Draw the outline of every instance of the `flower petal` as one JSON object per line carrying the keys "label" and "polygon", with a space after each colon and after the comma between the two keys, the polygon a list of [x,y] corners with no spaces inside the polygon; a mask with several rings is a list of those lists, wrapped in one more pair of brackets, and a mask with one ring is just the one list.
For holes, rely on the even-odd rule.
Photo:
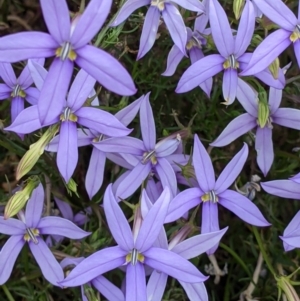
{"label": "flower petal", "polygon": [[168,55],[167,61],[167,65],[166,70],[160,75],[167,76],[172,76],[175,72],[179,64],[184,57],[184,55],[179,48],[175,45],[173,45]]}
{"label": "flower petal", "polygon": [[33,60],[28,60],[28,66],[30,73],[35,85],[38,89],[39,90],[41,90],[43,86],[45,81],[48,74],[48,72],[42,65],[37,62]]}
{"label": "flower petal", "polygon": [[233,103],[236,97],[237,91],[238,80],[237,71],[234,69],[230,68],[224,71],[222,87],[223,95],[223,97],[226,103],[226,105],[229,105]]}
{"label": "flower petal", "polygon": [[223,70],[223,63],[225,59],[221,55],[215,54],[205,57],[190,66],[183,74],[179,81],[176,89],[176,93],[183,93],[191,90],[199,85],[211,77]]}
{"label": "flower petal", "polygon": [[11,94],[12,90],[10,87],[5,84],[0,83],[0,100],[3,100],[9,98]]}
{"label": "flower petal", "polygon": [[281,89],[277,89],[270,87],[269,92],[269,104],[271,115],[272,113],[272,118],[275,116],[277,115],[275,114],[280,105],[282,98],[282,91]]}
{"label": "flower petal", "polygon": [[83,69],[93,77],[102,85],[107,89],[120,95],[128,96],[136,93],[136,89],[133,81],[130,75],[122,65],[112,56],[106,52],[100,49],[90,45],[86,45],[76,51],[77,55],[76,63]]}
{"label": "flower petal", "polygon": [[247,159],[249,151],[248,146],[245,142],[243,146],[243,147],[231,160],[226,166],[218,178],[216,182],[214,190],[215,190],[216,194],[219,194],[226,190],[226,189],[232,185],[232,184],[236,179],[240,173]]}
{"label": "flower petal", "polygon": [[151,49],[155,42],[158,29],[160,16],[160,11],[156,8],[158,7],[150,6],[146,14],[140,39],[139,51],[136,59],[140,59]]}
{"label": "flower petal", "polygon": [[213,166],[210,157],[207,152],[197,135],[195,135],[194,138],[193,161],[195,171],[198,182],[201,189],[205,193],[210,191],[214,188],[215,184],[215,176]]}
{"label": "flower petal", "polygon": [[11,103],[11,117],[12,123],[16,118],[24,109],[24,99],[21,97],[17,96],[17,97],[12,98]]}
{"label": "flower petal", "polygon": [[255,142],[255,148],[257,152],[257,163],[262,172],[263,172],[264,176],[266,176],[270,169],[272,165],[274,158],[274,154],[272,136],[272,129],[267,127],[261,128],[258,126],[257,128]]}
{"label": "flower petal", "polygon": [[280,108],[272,115],[273,121],[273,123],[275,123],[286,127],[295,129],[300,130],[300,110],[291,108]]}
{"label": "flower petal", "polygon": [[2,216],[0,216],[0,233],[8,235],[21,235],[25,233],[26,229],[25,224],[21,221],[17,219],[12,218],[4,219],[4,217]]}
{"label": "flower petal", "polygon": [[166,287],[168,275],[164,273],[153,270],[149,279],[147,283],[147,300],[149,301],[153,301],[162,300],[163,295]]}
{"label": "flower petal", "polygon": [[17,80],[13,69],[11,64],[9,63],[0,63],[0,71],[1,77],[5,84],[6,84],[12,89],[16,86],[17,82]]}
{"label": "flower petal", "polygon": [[200,273],[196,267],[187,260],[183,258],[175,253],[171,251],[159,248],[154,248],[154,247],[144,252],[145,259],[144,263],[157,270],[165,273],[172,277],[181,281],[190,282],[188,283],[202,282],[209,278]]}
{"label": "flower petal", "polygon": [[300,43],[299,39],[297,40],[293,43],[294,51],[297,61],[299,67],[300,65]]}
{"label": "flower petal", "polygon": [[281,197],[300,200],[300,184],[297,183],[291,180],[274,180],[276,181],[272,181],[261,183],[260,183],[262,187],[267,193]]}
{"label": "flower petal", "polygon": [[0,285],[3,285],[9,278],[12,272],[13,267],[18,256],[25,243],[24,238],[23,240],[23,235],[17,235],[15,236],[11,236],[6,242],[2,248],[0,254],[0,259],[1,263],[0,268]]}
{"label": "flower petal", "polygon": [[83,13],[79,18],[71,37],[71,42],[74,48],[79,48],[89,43],[98,32],[103,25],[106,20],[111,9],[112,4],[112,0],[95,0],[89,2]]}
{"label": "flower petal", "polygon": [[181,285],[184,289],[190,301],[209,301],[206,288],[204,284],[205,283],[188,283],[181,281],[179,281]]}
{"label": "flower petal", "polygon": [[30,198],[27,203],[26,208],[25,215],[25,219],[27,227],[32,228],[36,228],[38,225],[42,215],[44,204],[44,189],[42,184],[40,183],[33,191]]}
{"label": "flower petal", "polygon": [[66,202],[59,199],[55,197],[54,198],[55,202],[59,210],[62,217],[68,220],[73,221],[74,215],[71,206]]}
{"label": "flower petal", "polygon": [[219,204],[226,208],[235,214],[243,220],[252,225],[262,227],[267,226],[271,226],[264,217],[256,205],[246,197],[233,190],[227,190],[219,194]]}
{"label": "flower petal", "polygon": [[126,300],[135,301],[147,301],[146,286],[146,282],[144,265],[139,262],[136,262],[138,263],[134,265],[130,263],[127,265],[126,272]]}
{"label": "flower petal", "polygon": [[47,280],[51,283],[56,286],[59,286],[58,282],[63,280],[64,278],[64,274],[62,268],[55,258],[54,256],[46,244],[42,239],[38,238],[38,243],[36,244],[32,243],[34,242],[29,242],[29,247],[39,266],[46,280]]}
{"label": "flower petal", "polygon": [[175,3],[180,6],[190,11],[201,12],[205,12],[205,7],[203,3],[199,1],[195,0],[172,0],[173,3]]}

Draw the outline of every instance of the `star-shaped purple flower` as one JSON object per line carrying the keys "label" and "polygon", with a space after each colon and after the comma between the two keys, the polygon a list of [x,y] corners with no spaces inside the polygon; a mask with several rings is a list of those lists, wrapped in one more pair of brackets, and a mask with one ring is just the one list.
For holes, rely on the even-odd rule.
{"label": "star-shaped purple flower", "polygon": [[140,40],[140,45],[137,58],[140,59],[151,49],[155,41],[159,24],[160,17],[161,15],[170,33],[172,39],[179,49],[184,53],[187,41],[187,30],[181,15],[178,9],[174,4],[181,6],[186,9],[191,11],[202,12],[205,10],[204,6],[200,1],[196,0],[127,0],[121,9],[118,15],[111,25],[116,26],[125,21],[134,11],[143,6],[150,5],[146,15]]}
{"label": "star-shaped purple flower", "polygon": [[64,277],[63,272],[61,267],[48,247],[41,236],[45,234],[56,235],[61,235],[73,239],[80,239],[86,237],[89,233],[79,228],[70,221],[59,217],[48,216],[42,217],[44,201],[44,193],[43,186],[40,184],[32,193],[31,197],[28,201],[26,208],[25,214],[21,211],[19,215],[20,220],[12,218],[5,220],[3,216],[0,216],[0,233],[6,234],[11,236],[2,248],[0,254],[0,283],[1,285],[7,281],[11,274],[15,262],[21,250],[26,242],[28,242],[29,247],[37,262],[45,278],[54,285],[58,286],[58,281],[62,281]]}
{"label": "star-shaped purple flower", "polygon": [[269,99],[267,101],[265,92],[259,94],[250,86],[242,80],[238,80],[237,98],[247,112],[247,113],[242,114],[231,121],[216,140],[210,145],[220,147],[225,146],[244,134],[255,128],[256,128],[255,148],[257,152],[257,163],[264,175],[266,176],[272,165],[274,158],[274,154],[272,136],[273,123],[281,125],[286,127],[300,130],[300,110],[289,108],[279,108],[282,97],[282,90],[275,89],[271,87],[269,93]]}
{"label": "star-shaped purple flower", "polygon": [[[241,171],[246,161],[248,154],[248,148],[245,143],[243,147],[233,158],[228,164],[216,180],[211,160],[207,152],[197,136],[195,134],[194,142],[193,163],[197,180],[199,186],[187,189],[177,195],[170,204],[168,214],[165,222],[171,222],[176,220],[182,216],[188,210],[202,203],[202,216],[201,233],[209,233],[219,230],[218,209],[219,204],[231,211],[243,220],[255,226],[270,226],[259,210],[249,199],[235,191],[227,189],[234,181]],[[218,246],[218,244],[207,252],[210,254],[214,253]]]}
{"label": "star-shaped purple flower", "polygon": [[92,39],[103,25],[111,9],[112,0],[91,0],[82,15],[77,15],[71,24],[70,20],[68,7],[66,0],[40,0],[43,15],[50,34],[39,32],[27,32],[12,34],[1,38],[0,49],[0,61],[5,62],[15,62],[31,58],[42,58],[56,56],[50,67],[49,72],[39,98],[38,105],[39,118],[43,125],[48,123],[63,110],[64,101],[69,85],[73,71],[74,62],[103,85],[107,89],[122,95],[132,95],[137,92],[131,77],[121,64],[109,54],[89,44]]}

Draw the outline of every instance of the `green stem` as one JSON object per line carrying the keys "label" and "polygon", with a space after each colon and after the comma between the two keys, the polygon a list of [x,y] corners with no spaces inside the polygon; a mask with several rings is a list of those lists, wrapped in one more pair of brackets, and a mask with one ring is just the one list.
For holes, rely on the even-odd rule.
{"label": "green stem", "polygon": [[2,288],[7,297],[9,301],[15,301],[15,300],[9,291],[5,284],[4,285],[3,283]]}
{"label": "green stem", "polygon": [[264,247],[263,244],[262,240],[259,233],[258,232],[257,228],[254,226],[252,226],[252,229],[255,237],[259,246],[261,252],[268,268],[271,273],[272,273],[275,278],[276,274],[276,273],[271,263]]}

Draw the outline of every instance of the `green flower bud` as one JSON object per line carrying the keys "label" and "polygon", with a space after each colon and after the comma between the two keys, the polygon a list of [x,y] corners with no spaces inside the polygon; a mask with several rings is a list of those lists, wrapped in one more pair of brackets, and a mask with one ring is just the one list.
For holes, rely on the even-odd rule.
{"label": "green flower bud", "polygon": [[233,3],[233,10],[236,20],[240,20],[239,19],[243,10],[244,4],[245,4],[245,0],[234,0]]}
{"label": "green flower bud", "polygon": [[71,178],[70,178],[69,182],[65,185],[67,190],[70,195],[72,195],[72,192],[75,193],[75,194],[78,198],[79,196],[77,192],[77,186],[78,186],[75,181]]}
{"label": "green flower bud", "polygon": [[11,217],[17,214],[24,207],[28,200],[31,196],[33,190],[38,186],[40,182],[38,177],[37,176],[33,176],[29,178],[28,177],[26,185],[22,188],[22,190],[17,191],[8,201],[8,202],[5,207],[4,214],[4,218],[6,219]]}
{"label": "green flower bud", "polygon": [[270,114],[270,110],[269,105],[267,99],[267,95],[265,91],[259,93],[258,108],[258,123],[261,128],[264,128],[265,126],[269,121]]}
{"label": "green flower bud", "polygon": [[271,64],[268,68],[269,68],[269,70],[271,73],[274,79],[278,79],[279,68],[280,68],[279,64],[279,60],[277,57]]}

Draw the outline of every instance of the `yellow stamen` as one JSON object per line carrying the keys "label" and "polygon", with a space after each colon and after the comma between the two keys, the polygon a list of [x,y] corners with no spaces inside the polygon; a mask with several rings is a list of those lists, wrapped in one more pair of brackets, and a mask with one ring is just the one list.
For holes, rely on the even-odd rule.
{"label": "yellow stamen", "polygon": [[70,43],[68,42],[61,47],[57,48],[55,52],[56,56],[57,57],[58,57],[63,61],[67,59],[67,58],[73,61],[77,58],[77,54],[76,53],[72,48]]}
{"label": "yellow stamen", "polygon": [[136,261],[138,261],[142,263],[144,262],[144,256],[135,249],[133,249],[132,252],[127,254],[126,257],[126,263],[127,263],[131,262],[133,266],[134,265],[138,262]]}
{"label": "yellow stamen", "polygon": [[12,97],[16,97],[19,96],[23,98],[27,97],[26,96],[26,93],[23,91],[19,85],[16,85],[14,89],[11,94]]}
{"label": "yellow stamen", "polygon": [[291,35],[290,34],[290,39],[293,43],[297,41],[299,38],[300,40],[300,25],[296,25],[295,29]]}
{"label": "yellow stamen", "polygon": [[152,0],[151,2],[151,6],[155,6],[161,11],[162,11],[166,8],[165,7],[164,1],[160,0]]}
{"label": "yellow stamen", "polygon": [[36,236],[39,236],[39,230],[37,229],[32,228],[28,228],[26,229],[27,233],[24,236],[24,240],[28,242],[31,240],[36,244],[38,244],[38,239],[37,241]]}
{"label": "yellow stamen", "polygon": [[70,108],[66,108],[63,113],[63,114],[60,115],[60,120],[63,121],[68,121],[77,122],[78,118],[75,114],[72,113]]}
{"label": "yellow stamen", "polygon": [[226,69],[230,68],[235,69],[239,68],[239,63],[234,56],[235,55],[230,55],[227,59],[223,64],[223,68]]}
{"label": "yellow stamen", "polygon": [[217,203],[219,199],[218,198],[218,197],[214,191],[213,190],[201,196],[201,200],[204,202],[211,201],[213,203]]}

